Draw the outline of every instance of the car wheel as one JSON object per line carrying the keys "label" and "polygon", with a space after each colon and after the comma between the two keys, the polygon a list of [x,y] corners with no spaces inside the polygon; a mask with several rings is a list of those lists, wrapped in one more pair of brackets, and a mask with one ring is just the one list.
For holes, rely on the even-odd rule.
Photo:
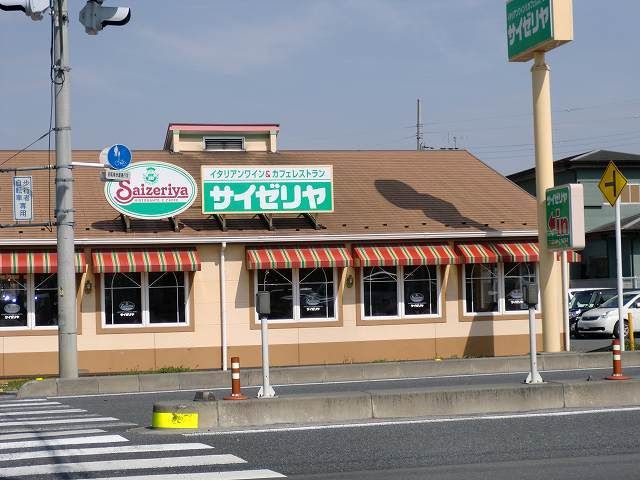
{"label": "car wheel", "polygon": [[[626,319],[624,322],[624,336],[626,339],[629,335],[629,327],[628,322]],[[615,325],[614,327],[613,334],[614,338],[619,338],[619,320]]]}

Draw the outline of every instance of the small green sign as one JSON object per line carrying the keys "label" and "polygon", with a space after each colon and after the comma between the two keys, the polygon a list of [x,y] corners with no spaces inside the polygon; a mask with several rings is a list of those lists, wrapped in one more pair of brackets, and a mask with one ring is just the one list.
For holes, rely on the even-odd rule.
{"label": "small green sign", "polygon": [[547,249],[552,250],[581,249],[585,246],[583,194],[582,185],[578,184],[571,184],[546,189],[546,231]]}
{"label": "small green sign", "polygon": [[204,214],[255,213],[316,213],[333,211],[333,182],[331,166],[266,166],[262,167],[246,166],[202,166],[202,210]]}
{"label": "small green sign", "polygon": [[506,5],[507,19],[508,56],[511,61],[520,55],[554,39],[553,32],[553,0],[509,0]]}

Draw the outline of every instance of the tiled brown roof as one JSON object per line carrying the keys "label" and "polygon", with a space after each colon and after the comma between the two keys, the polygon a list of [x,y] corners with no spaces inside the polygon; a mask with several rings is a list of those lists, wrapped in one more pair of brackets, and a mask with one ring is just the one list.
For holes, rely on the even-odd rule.
{"label": "tiled brown roof", "polygon": [[[202,214],[200,192],[193,206],[179,216],[183,226],[180,232],[173,232],[168,221],[131,220],[132,233],[125,233],[119,215],[105,200],[98,169],[82,167],[74,168],[75,183],[76,237],[78,243],[100,239],[119,241],[146,239],[186,240],[197,237],[220,238],[260,237],[285,240],[289,237],[300,236],[326,239],[330,236],[359,236],[425,234],[443,237],[473,235],[483,231],[489,236],[497,236],[506,231],[521,231],[524,236],[536,230],[536,208],[534,198],[467,152],[457,151],[283,151],[277,153],[229,152],[188,152],[176,154],[166,151],[134,151],[134,161],[154,160],[176,164],[190,172],[199,184],[201,165],[333,165],[335,212],[318,216],[323,229],[315,230],[307,219],[290,216],[275,218],[276,231],[269,231],[262,219],[247,216],[229,217],[229,230],[222,233],[216,221]],[[34,177],[35,222],[47,221],[55,205],[54,173],[45,171],[26,172]],[[56,234],[38,227],[0,229],[0,241],[54,239]],[[0,223],[12,223],[11,174],[1,174],[0,182]],[[47,151],[27,151],[1,167],[47,165]],[[97,162],[98,151],[74,151],[74,161]],[[0,164],[15,152],[0,150]],[[51,191],[51,211],[47,198]]]}

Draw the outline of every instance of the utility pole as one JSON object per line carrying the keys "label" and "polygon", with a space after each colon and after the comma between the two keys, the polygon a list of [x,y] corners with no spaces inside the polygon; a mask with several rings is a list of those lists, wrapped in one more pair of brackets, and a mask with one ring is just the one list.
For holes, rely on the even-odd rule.
{"label": "utility pole", "polygon": [[[69,20],[67,0],[0,0],[0,11],[22,11],[33,20],[42,20],[46,11],[51,8],[53,35],[53,86],[55,110],[56,178],[56,205],[55,209],[57,240],[58,323],[59,355],[59,378],[78,378],[77,343],[74,233],[73,186],[71,136],[70,101],[69,31]],[[130,7],[102,7],[103,0],[88,0],[85,6],[80,13],[80,22],[84,25],[86,33],[94,36],[107,25],[125,25],[131,18]]]}
{"label": "utility pole", "polygon": [[421,113],[421,101],[418,97],[417,102],[417,113],[416,132],[417,150],[422,150],[423,146],[423,136],[422,132]]}
{"label": "utility pole", "polygon": [[56,201],[55,214],[57,227],[58,303],[59,378],[78,378],[77,345],[76,297],[75,275],[73,183],[71,136],[69,44],[68,37],[69,19],[67,5],[67,0],[53,0],[54,53],[53,76],[54,80],[55,114],[56,174],[55,180],[56,190]]}

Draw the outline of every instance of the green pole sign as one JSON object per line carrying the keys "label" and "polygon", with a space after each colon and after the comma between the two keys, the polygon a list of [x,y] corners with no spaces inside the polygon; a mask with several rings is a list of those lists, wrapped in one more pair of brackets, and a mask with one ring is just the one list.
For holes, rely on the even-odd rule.
{"label": "green pole sign", "polygon": [[583,249],[585,245],[583,191],[582,184],[571,184],[546,189],[546,234],[547,246],[549,250]]}
{"label": "green pole sign", "polygon": [[508,56],[510,61],[526,61],[532,59],[535,51],[547,51],[573,39],[572,0],[507,0],[506,9],[507,25]]}
{"label": "green pole sign", "polygon": [[333,211],[333,182],[331,166],[279,166],[203,166],[201,170],[202,186],[202,213],[207,214],[250,213],[316,213]]}

